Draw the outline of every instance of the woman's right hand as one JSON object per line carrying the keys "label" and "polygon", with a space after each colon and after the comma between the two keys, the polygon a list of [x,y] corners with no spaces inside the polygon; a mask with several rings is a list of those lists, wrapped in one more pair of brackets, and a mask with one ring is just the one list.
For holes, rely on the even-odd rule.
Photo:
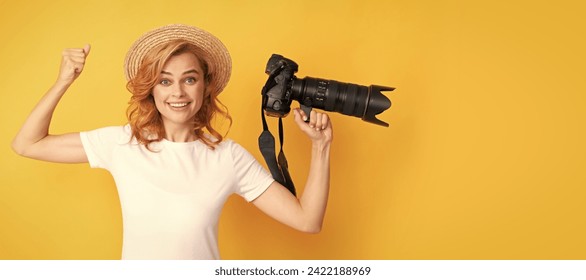
{"label": "woman's right hand", "polygon": [[87,57],[90,51],[91,47],[88,43],[82,48],[71,48],[63,50],[61,63],[58,81],[63,82],[69,84],[73,83],[79,76],[83,70],[85,63]]}

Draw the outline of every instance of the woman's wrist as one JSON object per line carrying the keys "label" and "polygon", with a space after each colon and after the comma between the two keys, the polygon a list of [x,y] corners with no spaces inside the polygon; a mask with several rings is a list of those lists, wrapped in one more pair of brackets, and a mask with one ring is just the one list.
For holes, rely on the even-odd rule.
{"label": "woman's wrist", "polygon": [[312,150],[313,152],[317,152],[319,154],[329,154],[330,146],[331,146],[331,142],[315,141],[313,141],[312,144]]}
{"label": "woman's wrist", "polygon": [[58,88],[62,88],[67,89],[73,82],[74,81],[64,80],[59,78],[55,80],[54,87]]}
{"label": "woman's wrist", "polygon": [[57,79],[51,88],[48,93],[50,95],[54,95],[63,96],[68,89],[72,84],[72,82]]}

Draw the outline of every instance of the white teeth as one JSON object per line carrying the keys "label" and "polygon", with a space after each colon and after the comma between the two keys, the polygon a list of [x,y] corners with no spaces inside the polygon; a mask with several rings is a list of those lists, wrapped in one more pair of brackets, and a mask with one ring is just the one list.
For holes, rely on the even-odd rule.
{"label": "white teeth", "polygon": [[179,108],[182,107],[187,106],[188,103],[186,102],[182,103],[169,103],[169,105],[175,108]]}

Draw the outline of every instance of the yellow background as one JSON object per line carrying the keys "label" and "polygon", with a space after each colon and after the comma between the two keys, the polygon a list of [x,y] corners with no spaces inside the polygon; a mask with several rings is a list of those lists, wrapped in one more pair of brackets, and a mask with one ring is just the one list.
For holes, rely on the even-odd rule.
{"label": "yellow background", "polygon": [[[217,35],[231,51],[234,71],[229,85],[221,96],[235,120],[229,135],[261,160],[256,143],[261,128],[259,114],[260,90],[265,81],[264,66],[271,53],[281,53],[301,65],[297,77],[312,76],[367,85],[380,84],[398,88],[389,94],[394,106],[379,117],[392,124],[388,129],[332,112],[335,133],[332,160],[331,194],[323,231],[317,235],[302,234],[276,223],[236,196],[229,199],[220,220],[220,251],[224,259],[586,259],[586,135],[584,131],[586,95],[586,11],[584,1],[310,1],[85,1],[57,0],[53,1],[0,1],[0,91],[2,103],[0,113],[0,259],[119,259],[122,227],[117,191],[108,172],[89,168],[87,164],[71,165],[47,163],[18,157],[10,149],[10,142],[28,113],[56,78],[62,48],[93,44],[84,73],[63,99],[54,116],[51,133],[88,130],[104,126],[124,124],[128,98],[122,68],[125,53],[133,41],[145,31],[170,23],[185,23],[199,26]],[[310,144],[294,125],[291,118],[286,118],[286,151],[297,186],[305,182]]]}

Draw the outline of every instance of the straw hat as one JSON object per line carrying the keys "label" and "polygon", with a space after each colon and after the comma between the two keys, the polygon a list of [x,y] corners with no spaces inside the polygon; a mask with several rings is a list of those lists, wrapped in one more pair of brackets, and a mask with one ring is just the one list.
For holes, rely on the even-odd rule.
{"label": "straw hat", "polygon": [[193,26],[178,24],[168,25],[149,31],[136,40],[129,50],[126,56],[124,66],[126,79],[129,80],[135,77],[142,61],[145,55],[153,49],[165,43],[178,39],[186,40],[207,54],[208,69],[211,76],[211,84],[215,84],[218,94],[224,89],[230,78],[231,72],[231,58],[227,49],[221,41],[209,32]]}

